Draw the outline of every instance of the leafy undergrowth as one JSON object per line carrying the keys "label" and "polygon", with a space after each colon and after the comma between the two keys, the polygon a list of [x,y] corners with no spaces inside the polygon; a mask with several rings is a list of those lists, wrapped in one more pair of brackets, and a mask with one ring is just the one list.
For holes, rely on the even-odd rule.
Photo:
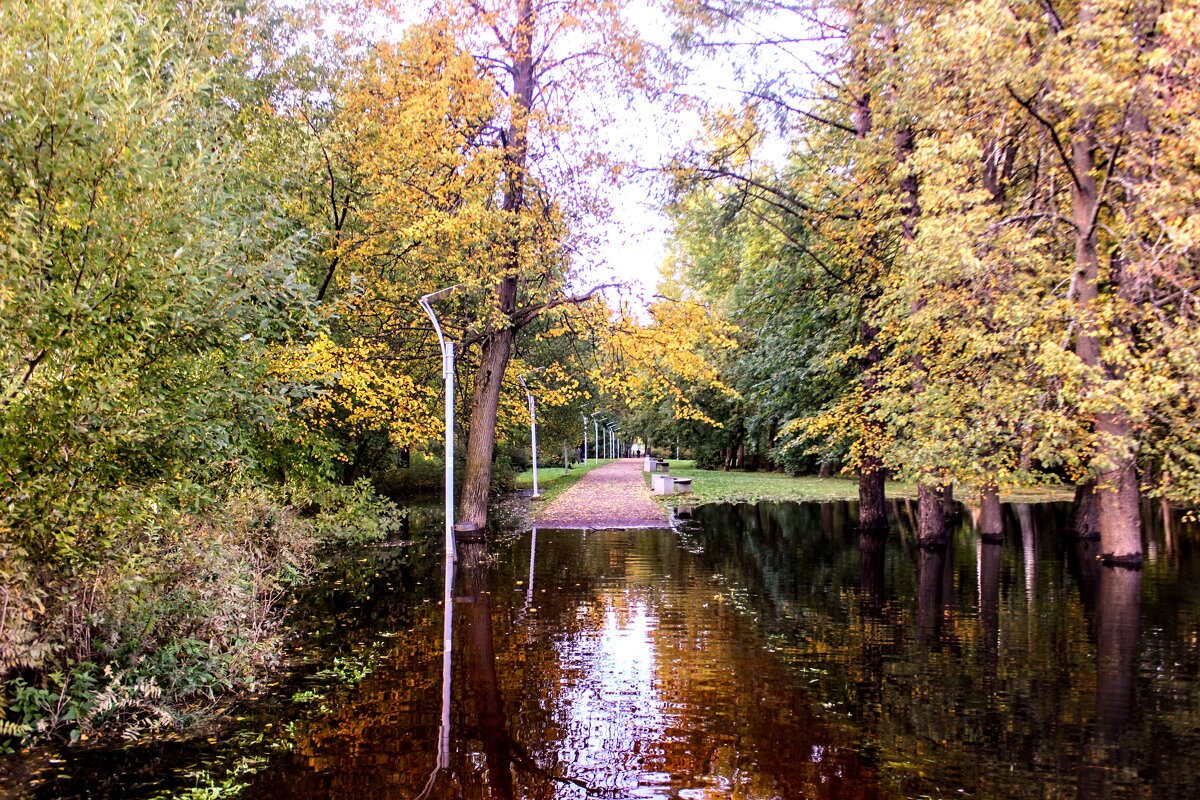
{"label": "leafy undergrowth", "polygon": [[[777,501],[822,502],[858,499],[858,485],[856,479],[840,477],[822,478],[810,476],[792,476],[780,473],[707,470],[694,468],[694,461],[673,461],[669,461],[671,475],[693,479],[691,495],[674,495],[661,498],[670,505],[690,505],[699,503]],[[1059,486],[1017,487],[1002,493],[1003,501],[1023,503],[1069,501],[1073,498],[1073,488]],[[916,485],[891,480],[885,489],[889,498],[916,499]],[[956,487],[957,499],[964,500],[970,496],[965,488]]]}
{"label": "leafy undergrowth", "polygon": [[249,487],[200,514],[165,509],[140,520],[122,519],[92,551],[65,564],[40,563],[5,535],[0,542],[0,753],[47,737],[73,740],[119,736],[129,739],[198,720],[224,696],[255,690],[279,657],[286,631],[284,624],[293,589],[312,575],[321,547],[379,539],[394,523],[395,508],[377,500],[365,482],[353,487],[329,487],[305,499],[305,514],[269,493]]}

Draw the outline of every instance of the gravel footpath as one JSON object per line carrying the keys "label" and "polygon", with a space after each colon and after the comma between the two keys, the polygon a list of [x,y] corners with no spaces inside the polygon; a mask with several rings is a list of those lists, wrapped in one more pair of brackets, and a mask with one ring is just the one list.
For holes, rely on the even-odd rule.
{"label": "gravel footpath", "polygon": [[644,481],[641,457],[620,460],[592,470],[536,515],[534,521],[539,528],[567,528],[606,529],[641,527],[669,527],[666,510],[655,501]]}

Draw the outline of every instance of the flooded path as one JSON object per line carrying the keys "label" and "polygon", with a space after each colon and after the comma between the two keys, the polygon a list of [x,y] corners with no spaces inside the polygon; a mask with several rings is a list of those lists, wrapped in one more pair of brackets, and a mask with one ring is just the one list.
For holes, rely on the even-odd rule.
{"label": "flooded path", "polygon": [[[671,529],[592,531],[535,529],[498,546],[492,557],[459,562],[446,606],[439,557],[378,547],[344,558],[303,602],[312,629],[298,649],[310,662],[218,734],[105,750],[67,750],[60,765],[19,796],[30,798],[547,798],[1174,798],[1200,793],[1200,547],[1196,536],[1156,525],[1150,533],[1144,571],[1110,570],[1094,559],[1096,544],[1059,537],[1065,508],[1010,506],[1004,544],[982,544],[965,522],[946,551],[920,551],[903,525],[884,538],[857,534],[851,505],[844,504],[706,505]],[[447,660],[441,642],[448,627],[452,646]]]}
{"label": "flooded path", "polygon": [[589,472],[537,515],[538,527],[568,529],[613,529],[667,526],[667,514],[663,507],[656,502],[645,483],[642,470],[643,458],[619,459]]}

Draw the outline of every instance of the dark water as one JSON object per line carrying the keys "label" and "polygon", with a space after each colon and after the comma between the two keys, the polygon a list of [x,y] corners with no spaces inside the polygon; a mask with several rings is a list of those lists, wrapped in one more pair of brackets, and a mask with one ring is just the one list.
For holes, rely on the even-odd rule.
{"label": "dark water", "polygon": [[965,797],[1016,798],[1200,797],[1200,556],[1197,533],[1151,525],[1147,566],[1141,571],[1103,568],[1094,545],[1059,537],[1066,507],[1010,506],[1004,544],[979,544],[966,521],[944,553],[917,549],[900,506],[890,537],[859,536],[847,503],[701,507],[675,531],[528,532],[497,549],[489,563],[459,564],[453,583],[451,659],[443,672],[443,571],[436,549],[376,548],[346,557],[303,602],[308,630],[294,675],[218,733],[183,742],[67,752],[26,797],[178,797],[189,787],[204,788],[191,796],[265,798],[582,798],[586,797],[755,798]]}

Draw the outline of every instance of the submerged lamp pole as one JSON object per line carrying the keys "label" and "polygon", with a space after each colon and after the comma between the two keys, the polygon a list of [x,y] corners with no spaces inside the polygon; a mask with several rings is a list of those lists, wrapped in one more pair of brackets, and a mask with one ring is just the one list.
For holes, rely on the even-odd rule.
{"label": "submerged lamp pole", "polygon": [[519,376],[519,382],[527,394],[528,406],[530,415],[533,485],[533,497],[536,498],[540,496],[538,481],[537,436],[535,409],[535,401],[534,396],[528,388],[524,376]]}
{"label": "submerged lamp pole", "polygon": [[[445,552],[448,565],[455,560],[454,525],[454,343],[445,337],[441,326],[431,304],[447,297],[457,288],[457,284],[423,296],[419,300],[420,306],[431,320],[438,338],[442,356],[443,377],[445,386],[445,524]],[[450,650],[448,641],[445,650]]]}

